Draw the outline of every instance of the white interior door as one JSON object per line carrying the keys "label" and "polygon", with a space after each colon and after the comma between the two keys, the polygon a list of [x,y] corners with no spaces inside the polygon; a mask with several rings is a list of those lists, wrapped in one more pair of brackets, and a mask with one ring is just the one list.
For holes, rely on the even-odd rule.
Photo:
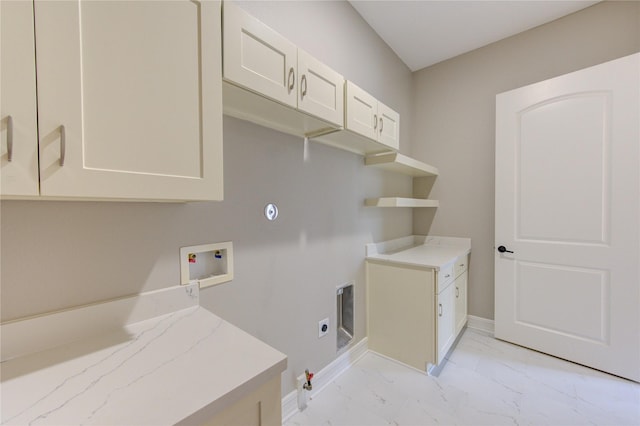
{"label": "white interior door", "polygon": [[640,198],[639,152],[640,128],[640,54],[636,54],[498,95],[496,102],[496,248],[502,246],[509,251],[495,253],[495,337],[640,382],[639,202]]}

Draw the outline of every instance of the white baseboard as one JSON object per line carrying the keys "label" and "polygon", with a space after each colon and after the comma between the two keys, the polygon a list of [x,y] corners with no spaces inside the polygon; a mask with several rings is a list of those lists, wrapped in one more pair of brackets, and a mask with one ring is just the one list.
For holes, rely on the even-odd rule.
{"label": "white baseboard", "polygon": [[297,389],[282,397],[282,422],[284,423],[290,419],[294,415],[299,412],[297,401]]}
{"label": "white baseboard", "polygon": [[495,324],[494,320],[484,318],[470,315],[468,315],[467,327],[470,328],[488,332],[489,333],[493,334],[495,330]]}
{"label": "white baseboard", "polygon": [[[347,370],[368,352],[368,340],[366,337],[350,348],[321,370],[315,373],[312,381],[313,391],[302,390],[299,385],[300,390],[294,390],[282,398],[282,419],[283,423],[300,411],[298,399],[298,392],[302,392],[301,399],[306,402],[307,395],[311,399],[325,388],[334,380]],[[304,375],[301,375],[298,380],[303,380]]]}

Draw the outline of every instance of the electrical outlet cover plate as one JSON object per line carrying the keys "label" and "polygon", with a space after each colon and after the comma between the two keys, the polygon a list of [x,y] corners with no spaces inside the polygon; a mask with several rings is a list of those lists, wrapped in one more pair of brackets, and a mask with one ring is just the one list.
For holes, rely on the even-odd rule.
{"label": "electrical outlet cover plate", "polygon": [[320,338],[328,334],[329,330],[329,318],[326,318],[318,322],[318,337]]}

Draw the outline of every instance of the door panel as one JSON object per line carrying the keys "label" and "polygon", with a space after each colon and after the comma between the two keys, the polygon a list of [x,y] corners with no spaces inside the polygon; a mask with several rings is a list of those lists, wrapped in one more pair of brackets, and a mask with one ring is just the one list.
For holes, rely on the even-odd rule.
{"label": "door panel", "polygon": [[[558,265],[516,261],[515,314],[515,321],[524,326],[537,328],[546,332],[563,335],[569,338],[586,339],[595,342],[608,343],[608,326],[606,320],[609,316],[609,276],[607,271]],[[574,303],[578,296],[581,303]]]}
{"label": "door panel", "polygon": [[376,134],[378,122],[377,117],[377,100],[372,96],[351,82],[347,80],[346,99],[346,120],[345,127],[350,130],[369,138],[377,140]]}
{"label": "door panel", "polygon": [[[201,141],[199,92],[198,35],[197,26],[182,25],[178,23],[198,22],[199,7],[158,7],[158,2],[82,2],[80,18],[82,45],[80,66],[82,70],[82,134],[91,143],[85,144],[84,163],[85,168],[144,173],[163,173],[194,178],[201,176]],[[159,140],[174,141],[170,144],[158,144]],[[169,30],[177,24],[181,31]],[[140,33],[146,37],[131,36]],[[150,52],[159,52],[151,57]]]}
{"label": "door panel", "polygon": [[399,114],[390,108],[378,101],[378,114],[379,118],[378,141],[394,149],[399,149]]}
{"label": "door panel", "polygon": [[455,325],[456,323],[455,335],[457,336],[466,323],[467,319],[467,288],[468,272],[465,272],[458,276],[454,282],[456,299],[455,306]]}
{"label": "door panel", "polygon": [[447,287],[438,294],[437,299],[438,307],[437,330],[438,354],[437,365],[444,361],[445,356],[455,339],[455,329],[456,325],[455,308],[456,304],[455,297],[455,283],[450,283]]}
{"label": "door panel", "polygon": [[339,126],[343,126],[344,122],[344,77],[300,49],[298,49],[298,69],[299,79],[298,86],[300,94],[298,98],[298,108],[313,115],[328,121]]}
{"label": "door panel", "polygon": [[548,100],[522,111],[519,118],[520,136],[516,139],[517,177],[516,189],[519,196],[517,206],[517,239],[530,240],[605,244],[608,238],[610,164],[609,160],[610,110],[610,97],[607,92],[593,93],[579,93]]}
{"label": "door panel", "polygon": [[495,336],[499,338],[640,382],[640,249],[640,157],[638,141],[640,137],[640,53],[498,95],[496,101],[496,246],[504,245],[514,253],[495,253]]}
{"label": "door panel", "polygon": [[[0,79],[0,135],[1,186],[0,193],[2,197],[25,196],[35,196],[39,195],[38,170],[38,148],[36,113],[36,81],[33,2],[4,1],[0,3],[0,38],[1,44]],[[9,144],[12,145],[12,158],[9,162]]]}
{"label": "door panel", "polygon": [[35,4],[38,77],[38,97],[41,181],[42,195],[64,197],[129,198],[183,200],[222,200],[223,189],[222,156],[222,139],[220,2],[211,1],[133,1],[129,2],[83,1],[51,2],[38,0]]}

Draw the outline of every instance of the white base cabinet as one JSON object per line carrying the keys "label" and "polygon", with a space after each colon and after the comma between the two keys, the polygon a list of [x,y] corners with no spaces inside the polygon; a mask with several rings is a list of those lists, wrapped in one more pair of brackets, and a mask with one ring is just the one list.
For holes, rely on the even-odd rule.
{"label": "white base cabinet", "polygon": [[366,262],[367,285],[368,329],[368,341],[370,349],[420,370],[429,372],[442,363],[465,325],[467,320],[466,292],[468,255],[464,255],[439,269],[406,265],[400,265],[370,260]]}
{"label": "white base cabinet", "polygon": [[[33,6],[32,19],[20,25],[20,54],[38,64],[24,64],[24,76],[4,75],[15,52],[4,48],[5,40],[11,45],[12,39],[5,34],[5,12],[31,3],[27,2],[2,2],[2,118],[16,114],[14,147],[21,146],[14,153],[17,161],[27,140],[31,149],[39,151],[39,196],[62,198],[172,200],[220,200],[223,196],[222,143],[221,25],[219,1],[202,1],[54,2],[36,0]],[[32,78],[37,70],[37,89],[38,139],[24,138],[25,126],[33,126],[28,132],[35,132],[34,121],[17,117],[22,115],[4,96],[15,96],[7,89]],[[3,199],[33,195],[33,191],[12,191],[2,186]],[[3,175],[13,164],[6,162],[3,155]],[[28,32],[33,36],[35,17],[35,44],[28,39]],[[25,97],[35,100],[34,94],[25,92]],[[3,154],[6,150],[6,140],[3,136]]]}

